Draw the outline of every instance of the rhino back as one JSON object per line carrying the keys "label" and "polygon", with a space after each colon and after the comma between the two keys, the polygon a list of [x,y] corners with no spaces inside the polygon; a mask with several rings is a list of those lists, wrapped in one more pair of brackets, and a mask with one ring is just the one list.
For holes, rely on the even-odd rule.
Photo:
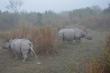
{"label": "rhino back", "polygon": [[72,40],[74,37],[74,32],[76,32],[72,29],[63,29],[59,31],[59,33],[60,37],[61,37],[67,40]]}

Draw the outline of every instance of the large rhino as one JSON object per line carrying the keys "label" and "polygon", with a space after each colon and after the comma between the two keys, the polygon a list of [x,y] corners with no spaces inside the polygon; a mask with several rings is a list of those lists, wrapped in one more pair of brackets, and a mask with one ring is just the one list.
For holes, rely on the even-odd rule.
{"label": "large rhino", "polygon": [[61,39],[64,41],[73,41],[73,40],[81,42],[79,41],[83,38],[87,38],[85,39],[91,40],[92,38],[88,33],[87,31],[82,29],[76,28],[62,28],[64,29],[60,29],[58,33],[58,35],[60,38]]}
{"label": "large rhino", "polygon": [[11,52],[16,56],[14,57],[20,57],[18,56],[23,57],[23,62],[25,62],[29,54],[32,54],[36,56],[35,51],[33,49],[33,45],[31,41],[27,39],[15,39],[11,40],[8,40],[10,41],[6,42],[4,47],[6,48],[10,48],[8,49],[12,51]]}

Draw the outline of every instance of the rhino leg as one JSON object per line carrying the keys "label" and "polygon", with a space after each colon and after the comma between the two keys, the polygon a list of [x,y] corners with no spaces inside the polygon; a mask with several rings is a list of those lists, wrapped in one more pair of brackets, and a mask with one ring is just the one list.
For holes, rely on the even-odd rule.
{"label": "rhino leg", "polygon": [[27,55],[24,55],[23,58],[23,62],[25,62],[27,58]]}
{"label": "rhino leg", "polygon": [[28,56],[28,50],[24,51],[22,53],[23,58],[23,62],[25,62]]}

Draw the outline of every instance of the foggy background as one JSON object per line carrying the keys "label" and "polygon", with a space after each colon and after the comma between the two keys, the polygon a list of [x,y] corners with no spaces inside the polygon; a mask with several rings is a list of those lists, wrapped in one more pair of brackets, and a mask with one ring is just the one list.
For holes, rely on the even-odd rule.
{"label": "foggy background", "polygon": [[[20,10],[22,11],[26,11],[31,12],[31,11],[42,12],[49,10],[51,10],[57,12],[67,11],[71,10],[76,9],[87,7],[96,6],[96,5],[102,8],[106,8],[108,4],[109,2],[110,4],[110,0],[15,0],[17,1],[21,1],[23,4]],[[4,0],[0,1],[0,9],[4,11],[7,10],[6,7],[6,6],[8,3],[9,5],[8,0]]]}

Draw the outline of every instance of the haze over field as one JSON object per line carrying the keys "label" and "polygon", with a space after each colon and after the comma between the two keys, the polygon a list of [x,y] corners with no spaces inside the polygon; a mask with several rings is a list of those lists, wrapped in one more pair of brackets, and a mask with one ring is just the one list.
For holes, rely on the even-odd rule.
{"label": "haze over field", "polygon": [[[22,5],[21,9],[22,11],[26,11],[30,12],[31,11],[42,12],[50,10],[57,12],[66,11],[70,11],[70,10],[82,8],[89,7],[97,5],[101,7],[102,8],[106,8],[108,4],[109,2],[110,4],[110,0],[22,0],[23,5]],[[2,0],[0,3],[0,9],[4,11],[6,10],[6,5],[8,4],[8,0]]]}
{"label": "haze over field", "polygon": [[[0,73],[110,73],[110,0],[1,0],[0,3]],[[26,59],[27,58],[26,62],[22,62],[22,58]],[[18,41],[22,39],[22,41]],[[23,41],[26,40],[28,41]]]}

